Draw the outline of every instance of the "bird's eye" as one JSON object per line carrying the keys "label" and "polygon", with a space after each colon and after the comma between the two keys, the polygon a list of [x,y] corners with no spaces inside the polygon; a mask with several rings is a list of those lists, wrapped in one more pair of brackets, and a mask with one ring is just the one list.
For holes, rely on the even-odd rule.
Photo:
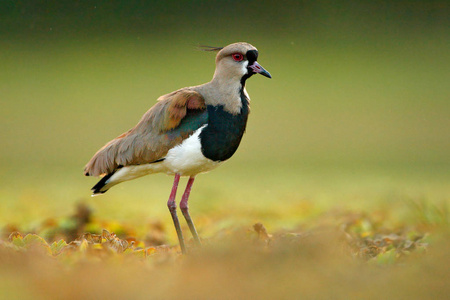
{"label": "bird's eye", "polygon": [[232,54],[232,57],[235,61],[239,62],[243,60],[244,58],[244,56],[243,55],[239,53],[234,53],[236,54]]}

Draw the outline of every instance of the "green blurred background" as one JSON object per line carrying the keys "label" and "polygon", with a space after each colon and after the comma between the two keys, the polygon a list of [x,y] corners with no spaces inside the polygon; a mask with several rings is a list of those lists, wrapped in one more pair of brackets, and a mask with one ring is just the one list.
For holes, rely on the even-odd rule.
{"label": "green blurred background", "polygon": [[201,84],[210,80],[214,71],[214,54],[196,50],[197,45],[223,46],[233,42],[247,41],[260,50],[259,62],[273,75],[272,81],[256,75],[247,83],[252,109],[247,131],[239,150],[231,160],[210,174],[198,176],[191,198],[192,215],[200,224],[200,233],[207,236],[219,227],[263,221],[269,229],[292,226],[315,214],[332,207],[379,208],[403,207],[407,199],[424,199],[437,202],[449,200],[450,132],[450,22],[448,1],[90,1],[0,1],[0,131],[2,143],[0,149],[0,225],[11,223],[27,226],[44,219],[70,214],[75,202],[84,201],[93,207],[97,217],[139,224],[159,217],[169,225],[170,219],[165,205],[173,179],[160,174],[119,185],[101,197],[90,198],[90,188],[97,179],[84,177],[82,171],[85,164],[96,151],[108,141],[132,127],[159,96],[185,86]]}

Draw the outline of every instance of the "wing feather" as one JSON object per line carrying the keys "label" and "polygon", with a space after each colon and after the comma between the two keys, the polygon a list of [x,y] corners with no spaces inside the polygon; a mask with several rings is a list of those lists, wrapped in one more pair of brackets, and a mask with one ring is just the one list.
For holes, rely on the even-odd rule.
{"label": "wing feather", "polygon": [[193,90],[186,88],[174,92],[160,97],[157,103],[145,113],[138,124],[133,128],[109,142],[97,152],[87,164],[84,171],[86,176],[98,176],[108,174],[115,170],[120,166],[135,165],[151,163],[161,159],[165,156],[170,149],[179,144],[186,138],[190,136],[193,132],[207,122],[207,113],[204,99],[201,94]]}

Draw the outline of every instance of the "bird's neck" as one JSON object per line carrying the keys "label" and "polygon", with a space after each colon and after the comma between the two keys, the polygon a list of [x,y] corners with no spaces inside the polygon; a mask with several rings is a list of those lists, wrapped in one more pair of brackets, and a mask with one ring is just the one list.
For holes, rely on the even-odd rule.
{"label": "bird's neck", "polygon": [[214,77],[211,82],[207,83],[207,91],[205,99],[207,105],[219,106],[223,106],[224,111],[228,112],[234,115],[241,113],[242,103],[241,95],[245,95],[248,100],[248,95],[244,87],[239,79],[231,78],[226,78]]}

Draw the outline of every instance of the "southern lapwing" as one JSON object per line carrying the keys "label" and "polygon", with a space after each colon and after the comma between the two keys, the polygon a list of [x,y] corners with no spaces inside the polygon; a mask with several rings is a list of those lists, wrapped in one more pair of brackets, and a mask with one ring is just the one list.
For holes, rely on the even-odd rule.
{"label": "southern lapwing", "polygon": [[249,113],[249,97],[245,88],[246,80],[254,74],[259,74],[271,78],[270,74],[257,62],[258,52],[254,46],[244,42],[231,44],[222,48],[205,47],[205,50],[217,51],[215,72],[211,81],[205,84],[181,89],[160,97],[155,105],[148,110],[136,126],[109,142],[95,154],[87,164],[84,171],[86,176],[104,176],[92,189],[94,195],[105,193],[114,185],[146,175],[156,173],[164,173],[175,176],[170,196],[167,204],[174,223],[182,252],[187,253],[176,210],[176,203],[175,199],[180,176],[189,176],[185,191],[180,202],[180,207],[196,243],[201,243],[188,211],[188,199],[196,175],[214,169],[233,155],[237,149],[244,134]]}

